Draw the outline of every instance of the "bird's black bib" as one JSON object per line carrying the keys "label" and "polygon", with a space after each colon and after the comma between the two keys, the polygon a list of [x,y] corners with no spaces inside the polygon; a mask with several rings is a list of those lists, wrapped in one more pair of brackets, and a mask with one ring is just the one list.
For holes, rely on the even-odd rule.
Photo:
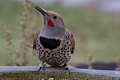
{"label": "bird's black bib", "polygon": [[60,44],[61,41],[57,39],[51,38],[40,37],[40,41],[43,47],[46,48],[50,49],[51,50],[56,48],[61,45]]}

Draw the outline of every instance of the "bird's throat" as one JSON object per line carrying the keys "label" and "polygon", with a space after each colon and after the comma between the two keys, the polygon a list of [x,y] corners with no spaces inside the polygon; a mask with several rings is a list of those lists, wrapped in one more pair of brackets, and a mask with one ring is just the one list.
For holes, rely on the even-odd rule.
{"label": "bird's throat", "polygon": [[48,24],[50,27],[54,27],[54,24],[51,19],[48,19]]}

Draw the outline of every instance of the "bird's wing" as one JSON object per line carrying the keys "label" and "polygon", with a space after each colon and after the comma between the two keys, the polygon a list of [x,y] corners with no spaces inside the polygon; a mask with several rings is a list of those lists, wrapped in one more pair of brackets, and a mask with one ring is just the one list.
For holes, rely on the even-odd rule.
{"label": "bird's wing", "polygon": [[74,53],[75,45],[74,37],[72,33],[68,30],[66,30],[66,34],[67,32],[66,37],[67,35],[71,44],[71,54],[73,54]]}
{"label": "bird's wing", "polygon": [[37,31],[34,35],[33,42],[33,49],[36,49],[36,42],[38,35],[40,32],[41,31]]}

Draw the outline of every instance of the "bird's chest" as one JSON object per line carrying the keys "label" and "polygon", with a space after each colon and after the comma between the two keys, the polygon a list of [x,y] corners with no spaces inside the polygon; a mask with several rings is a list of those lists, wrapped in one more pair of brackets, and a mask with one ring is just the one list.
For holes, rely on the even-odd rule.
{"label": "bird's chest", "polygon": [[41,37],[39,38],[40,42],[41,46],[42,46],[46,49],[50,49],[51,50],[55,49],[60,46],[61,40],[57,39],[52,38],[54,39],[50,38]]}
{"label": "bird's chest", "polygon": [[38,54],[38,59],[39,57],[40,61],[43,61],[51,65],[62,65],[60,64],[65,63],[69,61],[71,57],[71,53],[70,55],[68,48],[67,50],[67,47],[63,47],[63,48],[60,47],[56,49],[52,50],[46,49],[43,47],[39,47],[39,51],[37,52]]}
{"label": "bird's chest", "polygon": [[47,39],[43,37],[40,38],[41,43],[38,47],[37,49],[38,57],[41,61],[44,61],[49,64],[57,64],[58,65],[68,61],[69,60],[71,56],[70,51],[70,47],[67,43],[69,42],[65,42],[66,43],[62,44],[63,42],[62,42],[59,40]]}

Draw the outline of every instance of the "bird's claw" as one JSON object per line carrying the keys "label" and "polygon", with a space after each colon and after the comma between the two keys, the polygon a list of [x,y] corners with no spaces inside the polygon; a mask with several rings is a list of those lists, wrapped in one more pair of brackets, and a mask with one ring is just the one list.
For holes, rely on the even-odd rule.
{"label": "bird's claw", "polygon": [[63,71],[65,71],[69,73],[70,74],[71,73],[69,67],[70,66],[66,66]]}
{"label": "bird's claw", "polygon": [[46,64],[42,63],[43,64],[39,64],[38,73],[41,71],[43,71],[44,73]]}

